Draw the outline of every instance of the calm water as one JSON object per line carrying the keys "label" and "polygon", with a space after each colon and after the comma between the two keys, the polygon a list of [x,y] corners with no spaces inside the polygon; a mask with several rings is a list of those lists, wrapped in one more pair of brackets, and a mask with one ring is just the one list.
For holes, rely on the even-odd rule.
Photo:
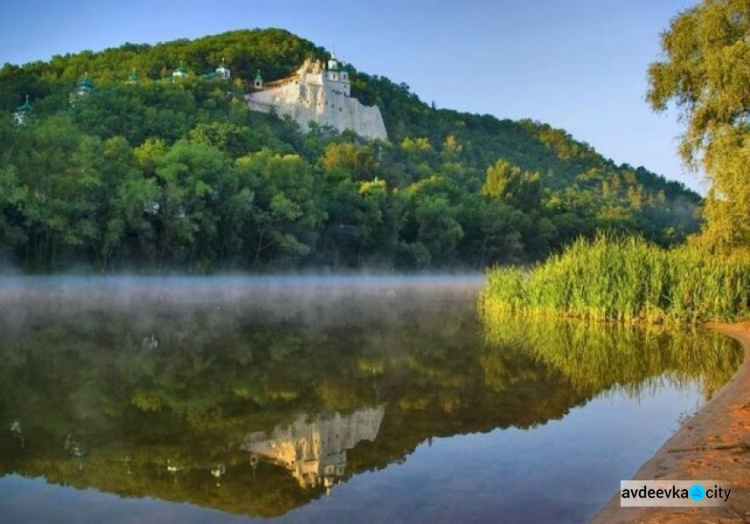
{"label": "calm water", "polygon": [[479,278],[179,279],[0,279],[0,522],[242,522],[272,518],[285,522],[552,522],[585,522],[684,420],[729,379],[743,357],[735,342],[708,332],[661,332],[509,317],[477,318],[476,305]]}

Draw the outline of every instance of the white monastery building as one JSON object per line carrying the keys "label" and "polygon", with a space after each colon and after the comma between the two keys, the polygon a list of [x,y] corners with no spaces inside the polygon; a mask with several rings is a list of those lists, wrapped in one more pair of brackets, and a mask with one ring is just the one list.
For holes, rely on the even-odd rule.
{"label": "white monastery building", "polygon": [[387,140],[387,134],[380,110],[377,106],[366,106],[350,96],[351,88],[348,73],[333,55],[324,69],[320,61],[306,60],[292,77],[268,83],[256,82],[253,87],[260,90],[245,96],[250,110],[268,113],[274,111],[281,116],[288,115],[305,131],[309,130],[309,123],[314,122],[321,126],[331,126],[339,131],[350,130],[365,138]]}

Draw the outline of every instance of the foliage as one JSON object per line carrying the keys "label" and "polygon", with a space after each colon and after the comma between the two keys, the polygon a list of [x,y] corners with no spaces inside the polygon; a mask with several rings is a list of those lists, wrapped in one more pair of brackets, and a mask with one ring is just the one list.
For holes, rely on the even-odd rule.
{"label": "foliage", "polygon": [[683,12],[672,21],[670,27],[661,37],[665,58],[651,65],[649,72],[651,88],[647,98],[655,110],[665,110],[671,101],[680,108],[688,127],[680,145],[683,156],[694,167],[702,163],[711,182],[706,211],[708,221],[703,243],[722,248],[750,245],[750,179],[746,170],[750,157],[750,140],[748,86],[750,79],[750,7],[746,0],[704,0],[698,5]]}
{"label": "foliage", "polygon": [[567,247],[563,253],[552,257],[528,272],[513,268],[494,268],[488,271],[488,285],[481,299],[482,307],[546,314],[560,314],[600,320],[632,321],[638,319],[654,322],[673,321],[680,322],[731,321],[750,316],[750,257],[745,251],[723,256],[708,256],[698,248],[687,246],[666,250],[636,238],[614,238],[602,236],[592,241],[580,240]]}
{"label": "foliage", "polygon": [[[703,164],[712,182],[706,205],[707,223],[702,235],[686,246],[667,251],[638,239],[599,238],[593,242],[579,240],[561,255],[553,257],[527,274],[515,269],[494,269],[489,272],[489,286],[483,298],[483,307],[565,314],[598,319],[696,322],[712,320],[726,321],[742,319],[750,315],[750,180],[746,173],[750,157],[747,87],[750,76],[750,18],[747,0],[705,0],[699,5],[680,13],[661,37],[665,58],[651,65],[648,99],[655,110],[664,111],[672,101],[679,107],[688,126],[681,145],[681,153],[691,167]],[[622,223],[630,218],[611,207],[601,215]],[[494,188],[507,185],[508,175],[493,174]],[[634,208],[640,207],[640,195],[632,188],[627,191]],[[581,175],[585,180],[600,177],[594,170]]]}
{"label": "foliage", "polygon": [[[699,196],[642,168],[614,164],[563,131],[538,122],[505,120],[428,107],[405,85],[359,72],[349,64],[353,96],[381,108],[391,141],[367,142],[348,131],[339,135],[316,125],[304,135],[292,121],[249,111],[242,97],[258,68],[267,81],[287,77],[306,57],[327,58],[326,51],[283,30],[235,31],[190,41],[182,40],[150,46],[126,44],[116,49],[53,57],[51,61],[5,66],[0,70],[0,107],[8,112],[0,120],[0,257],[27,270],[59,270],[75,266],[105,271],[136,269],[141,271],[300,268],[310,267],[404,269],[455,267],[476,268],[498,263],[525,263],[541,259],[579,236],[590,237],[603,230],[637,233],[663,246],[680,242],[699,228]],[[9,114],[29,94],[34,105],[26,126],[13,126]],[[231,82],[200,76],[218,64],[223,56],[232,72]],[[86,73],[95,86],[87,95],[69,97]],[[172,82],[171,73],[182,60],[189,77]],[[136,84],[126,82],[134,68],[139,78]]]}

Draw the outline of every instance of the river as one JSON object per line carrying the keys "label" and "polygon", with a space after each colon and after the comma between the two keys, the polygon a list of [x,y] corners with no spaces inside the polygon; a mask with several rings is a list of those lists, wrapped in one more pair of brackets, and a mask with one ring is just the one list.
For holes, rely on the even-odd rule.
{"label": "river", "polygon": [[479,276],[365,277],[152,277],[22,277],[0,279],[0,522],[244,522],[275,518],[282,522],[471,522],[585,522],[688,417],[728,380],[742,360],[742,350],[734,340],[707,331],[650,329],[497,315],[480,318],[476,310]]}

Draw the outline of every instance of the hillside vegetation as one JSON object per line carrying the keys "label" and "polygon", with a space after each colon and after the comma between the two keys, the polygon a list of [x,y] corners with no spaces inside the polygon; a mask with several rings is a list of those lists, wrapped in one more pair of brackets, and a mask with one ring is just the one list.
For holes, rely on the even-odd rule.
{"label": "hillside vegetation", "polygon": [[[590,237],[603,230],[638,234],[664,247],[677,243],[699,228],[700,196],[643,168],[615,164],[563,131],[532,120],[514,121],[435,108],[421,101],[406,85],[349,68],[353,96],[381,108],[390,140],[369,142],[353,134],[315,127],[306,135],[291,121],[248,111],[242,97],[259,69],[267,81],[286,77],[307,57],[327,59],[327,51],[280,29],[242,31],[154,45],[125,44],[119,48],[54,57],[49,61],[2,67],[0,74],[0,258],[28,270],[54,270],[70,268],[209,271],[232,268],[254,270],[308,267],[410,269],[445,267],[477,268],[499,263],[524,263],[542,259],[579,236]],[[28,95],[33,107],[24,126],[14,126],[11,113]],[[232,81],[201,78],[224,59],[232,72]],[[86,96],[70,98],[85,77],[94,84]],[[172,83],[171,72],[182,63],[190,76]],[[135,71],[137,83],[126,82]]]}
{"label": "hillside vegetation", "polygon": [[746,0],[705,0],[677,15],[662,36],[662,59],[649,66],[650,89],[647,98],[654,111],[664,111],[671,102],[679,109],[687,128],[679,148],[684,160],[689,167],[703,166],[711,183],[706,202],[706,222],[700,234],[691,238],[689,244],[667,251],[640,240],[602,237],[591,243],[581,240],[529,272],[506,268],[495,268],[488,273],[489,285],[480,305],[485,311],[510,309],[612,320],[629,320],[697,322],[708,321],[737,321],[750,317],[750,178],[748,172],[750,133],[747,117],[747,88],[750,23]]}

